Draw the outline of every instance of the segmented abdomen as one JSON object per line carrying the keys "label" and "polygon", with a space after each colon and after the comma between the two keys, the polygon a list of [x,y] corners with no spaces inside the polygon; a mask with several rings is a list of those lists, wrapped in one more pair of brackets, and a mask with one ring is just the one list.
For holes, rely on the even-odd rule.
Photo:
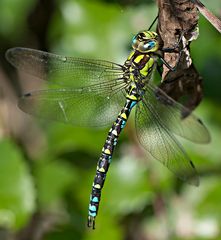
{"label": "segmented abdomen", "polygon": [[[127,99],[125,105],[118,116],[117,119],[113,124],[109,132],[103,148],[102,153],[98,161],[96,173],[92,187],[92,191],[90,197],[89,209],[88,220],[88,226],[94,228],[95,226],[95,219],[98,211],[100,199],[101,197],[101,191],[103,187],[106,176],[111,160],[114,149],[117,143],[118,138],[121,131],[124,128],[129,116],[131,110],[136,104],[138,100],[137,99],[135,95],[131,94],[127,95]],[[132,87],[132,92],[134,92],[134,90]]]}

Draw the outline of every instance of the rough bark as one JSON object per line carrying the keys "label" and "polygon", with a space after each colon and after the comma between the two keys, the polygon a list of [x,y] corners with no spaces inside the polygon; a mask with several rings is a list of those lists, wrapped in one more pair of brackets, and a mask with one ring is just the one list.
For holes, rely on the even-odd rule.
{"label": "rough bark", "polygon": [[202,98],[202,79],[193,64],[190,53],[190,42],[198,37],[198,11],[194,3],[188,0],[157,0],[159,11],[159,15],[157,31],[163,43],[163,48],[172,48],[179,40],[181,35],[183,35],[179,45],[179,50],[182,51],[180,58],[178,53],[165,53],[164,58],[171,66],[175,66],[178,61],[178,64],[175,71],[171,71],[165,65],[163,70],[162,81],[159,87],[162,89],[170,96],[176,100],[181,102],[188,108],[192,110],[199,104]]}

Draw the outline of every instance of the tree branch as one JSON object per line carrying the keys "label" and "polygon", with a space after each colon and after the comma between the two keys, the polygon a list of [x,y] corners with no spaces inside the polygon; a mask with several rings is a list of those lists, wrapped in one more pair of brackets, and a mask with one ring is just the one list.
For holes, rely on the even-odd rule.
{"label": "tree branch", "polygon": [[182,34],[182,37],[179,46],[179,50],[182,51],[180,58],[178,53],[164,53],[164,59],[172,66],[176,66],[177,61],[179,60],[176,71],[172,71],[164,66],[162,78],[162,82],[159,87],[175,100],[183,103],[188,108],[192,110],[199,104],[202,98],[202,79],[193,64],[190,53],[190,43],[198,37],[198,11],[194,3],[188,0],[157,0],[159,11],[159,19],[157,29],[157,31],[163,43],[164,48],[172,48],[179,40]]}
{"label": "tree branch", "polygon": [[214,27],[221,33],[221,23],[220,19],[219,19],[211,12],[198,0],[191,0],[196,6],[200,12]]}

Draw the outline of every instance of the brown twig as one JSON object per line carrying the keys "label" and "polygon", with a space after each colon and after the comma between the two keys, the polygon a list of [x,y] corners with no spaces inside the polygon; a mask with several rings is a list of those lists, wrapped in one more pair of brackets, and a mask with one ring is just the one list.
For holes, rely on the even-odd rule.
{"label": "brown twig", "polygon": [[[182,34],[183,36],[180,42],[179,49],[182,53],[179,60],[179,54],[175,52],[173,53],[165,53],[164,58],[171,66],[175,66],[178,60],[179,62],[174,72],[164,66],[162,78],[162,82],[159,87],[171,97],[177,101],[181,101],[186,107],[192,110],[199,104],[202,98],[202,79],[192,62],[190,51],[190,47],[191,41],[197,38],[198,34],[198,12],[195,4],[187,0],[158,0],[159,18],[157,30],[165,48],[172,48],[177,43]],[[185,98],[185,102],[181,100]]]}
{"label": "brown twig", "polygon": [[219,19],[211,12],[198,0],[191,0],[196,6],[200,12],[214,27],[221,33],[221,23],[220,19]]}

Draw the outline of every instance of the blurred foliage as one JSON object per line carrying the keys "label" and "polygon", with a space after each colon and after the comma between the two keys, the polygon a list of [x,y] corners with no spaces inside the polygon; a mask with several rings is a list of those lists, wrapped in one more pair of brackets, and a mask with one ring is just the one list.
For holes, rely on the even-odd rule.
{"label": "blurred foliage", "polygon": [[0,167],[1,171],[0,178],[1,185],[0,194],[0,225],[14,229],[21,228],[27,221],[30,217],[35,208],[35,190],[33,180],[28,169],[28,167],[24,160],[20,151],[10,140],[5,139],[0,142],[0,148],[1,156]]}
{"label": "blurred foliage", "polygon": [[[212,141],[208,146],[201,146],[181,140],[185,148],[195,163],[201,176],[201,184],[198,189],[181,182],[159,163],[146,154],[136,141],[133,121],[129,122],[117,146],[104,188],[95,231],[88,231],[86,225],[89,196],[98,158],[107,133],[108,129],[79,128],[58,123],[45,123],[27,116],[16,107],[15,94],[20,90],[10,82],[6,73],[15,78],[14,70],[2,60],[2,66],[7,66],[5,72],[1,68],[0,81],[1,86],[0,121],[0,225],[10,232],[25,231],[30,227],[34,213],[39,212],[44,213],[45,217],[39,221],[48,226],[48,231],[42,239],[46,240],[75,239],[89,240],[110,239],[217,239],[221,239],[221,209],[220,205],[221,197],[220,183],[221,165],[220,145],[221,141],[221,97],[220,92],[221,56],[221,36],[202,16],[199,21],[200,36],[191,46],[193,60],[204,80],[205,99],[196,111],[211,131]],[[99,0],[95,1],[77,0],[54,1],[47,34],[43,37],[50,51],[64,55],[103,59],[123,63],[130,49],[130,41],[134,33],[142,29],[147,29],[157,14],[157,9],[154,1]],[[0,30],[1,60],[6,49],[18,45],[36,47],[41,46],[35,33],[29,27],[30,16],[39,5],[44,9],[44,1],[10,0],[1,0],[0,5]],[[19,79],[20,87],[26,91],[40,87],[32,77],[23,74]],[[219,0],[203,1],[217,16],[221,13],[221,4]]]}
{"label": "blurred foliage", "polygon": [[27,17],[32,8],[34,7],[35,1],[24,0],[20,1],[13,0],[9,1],[5,0],[2,0],[0,3],[1,14],[0,15],[0,21],[5,24],[1,24],[0,28],[0,32],[1,36],[10,41],[13,42],[19,39],[23,39],[24,37],[25,32],[21,31],[21,29],[25,30],[27,26]]}

